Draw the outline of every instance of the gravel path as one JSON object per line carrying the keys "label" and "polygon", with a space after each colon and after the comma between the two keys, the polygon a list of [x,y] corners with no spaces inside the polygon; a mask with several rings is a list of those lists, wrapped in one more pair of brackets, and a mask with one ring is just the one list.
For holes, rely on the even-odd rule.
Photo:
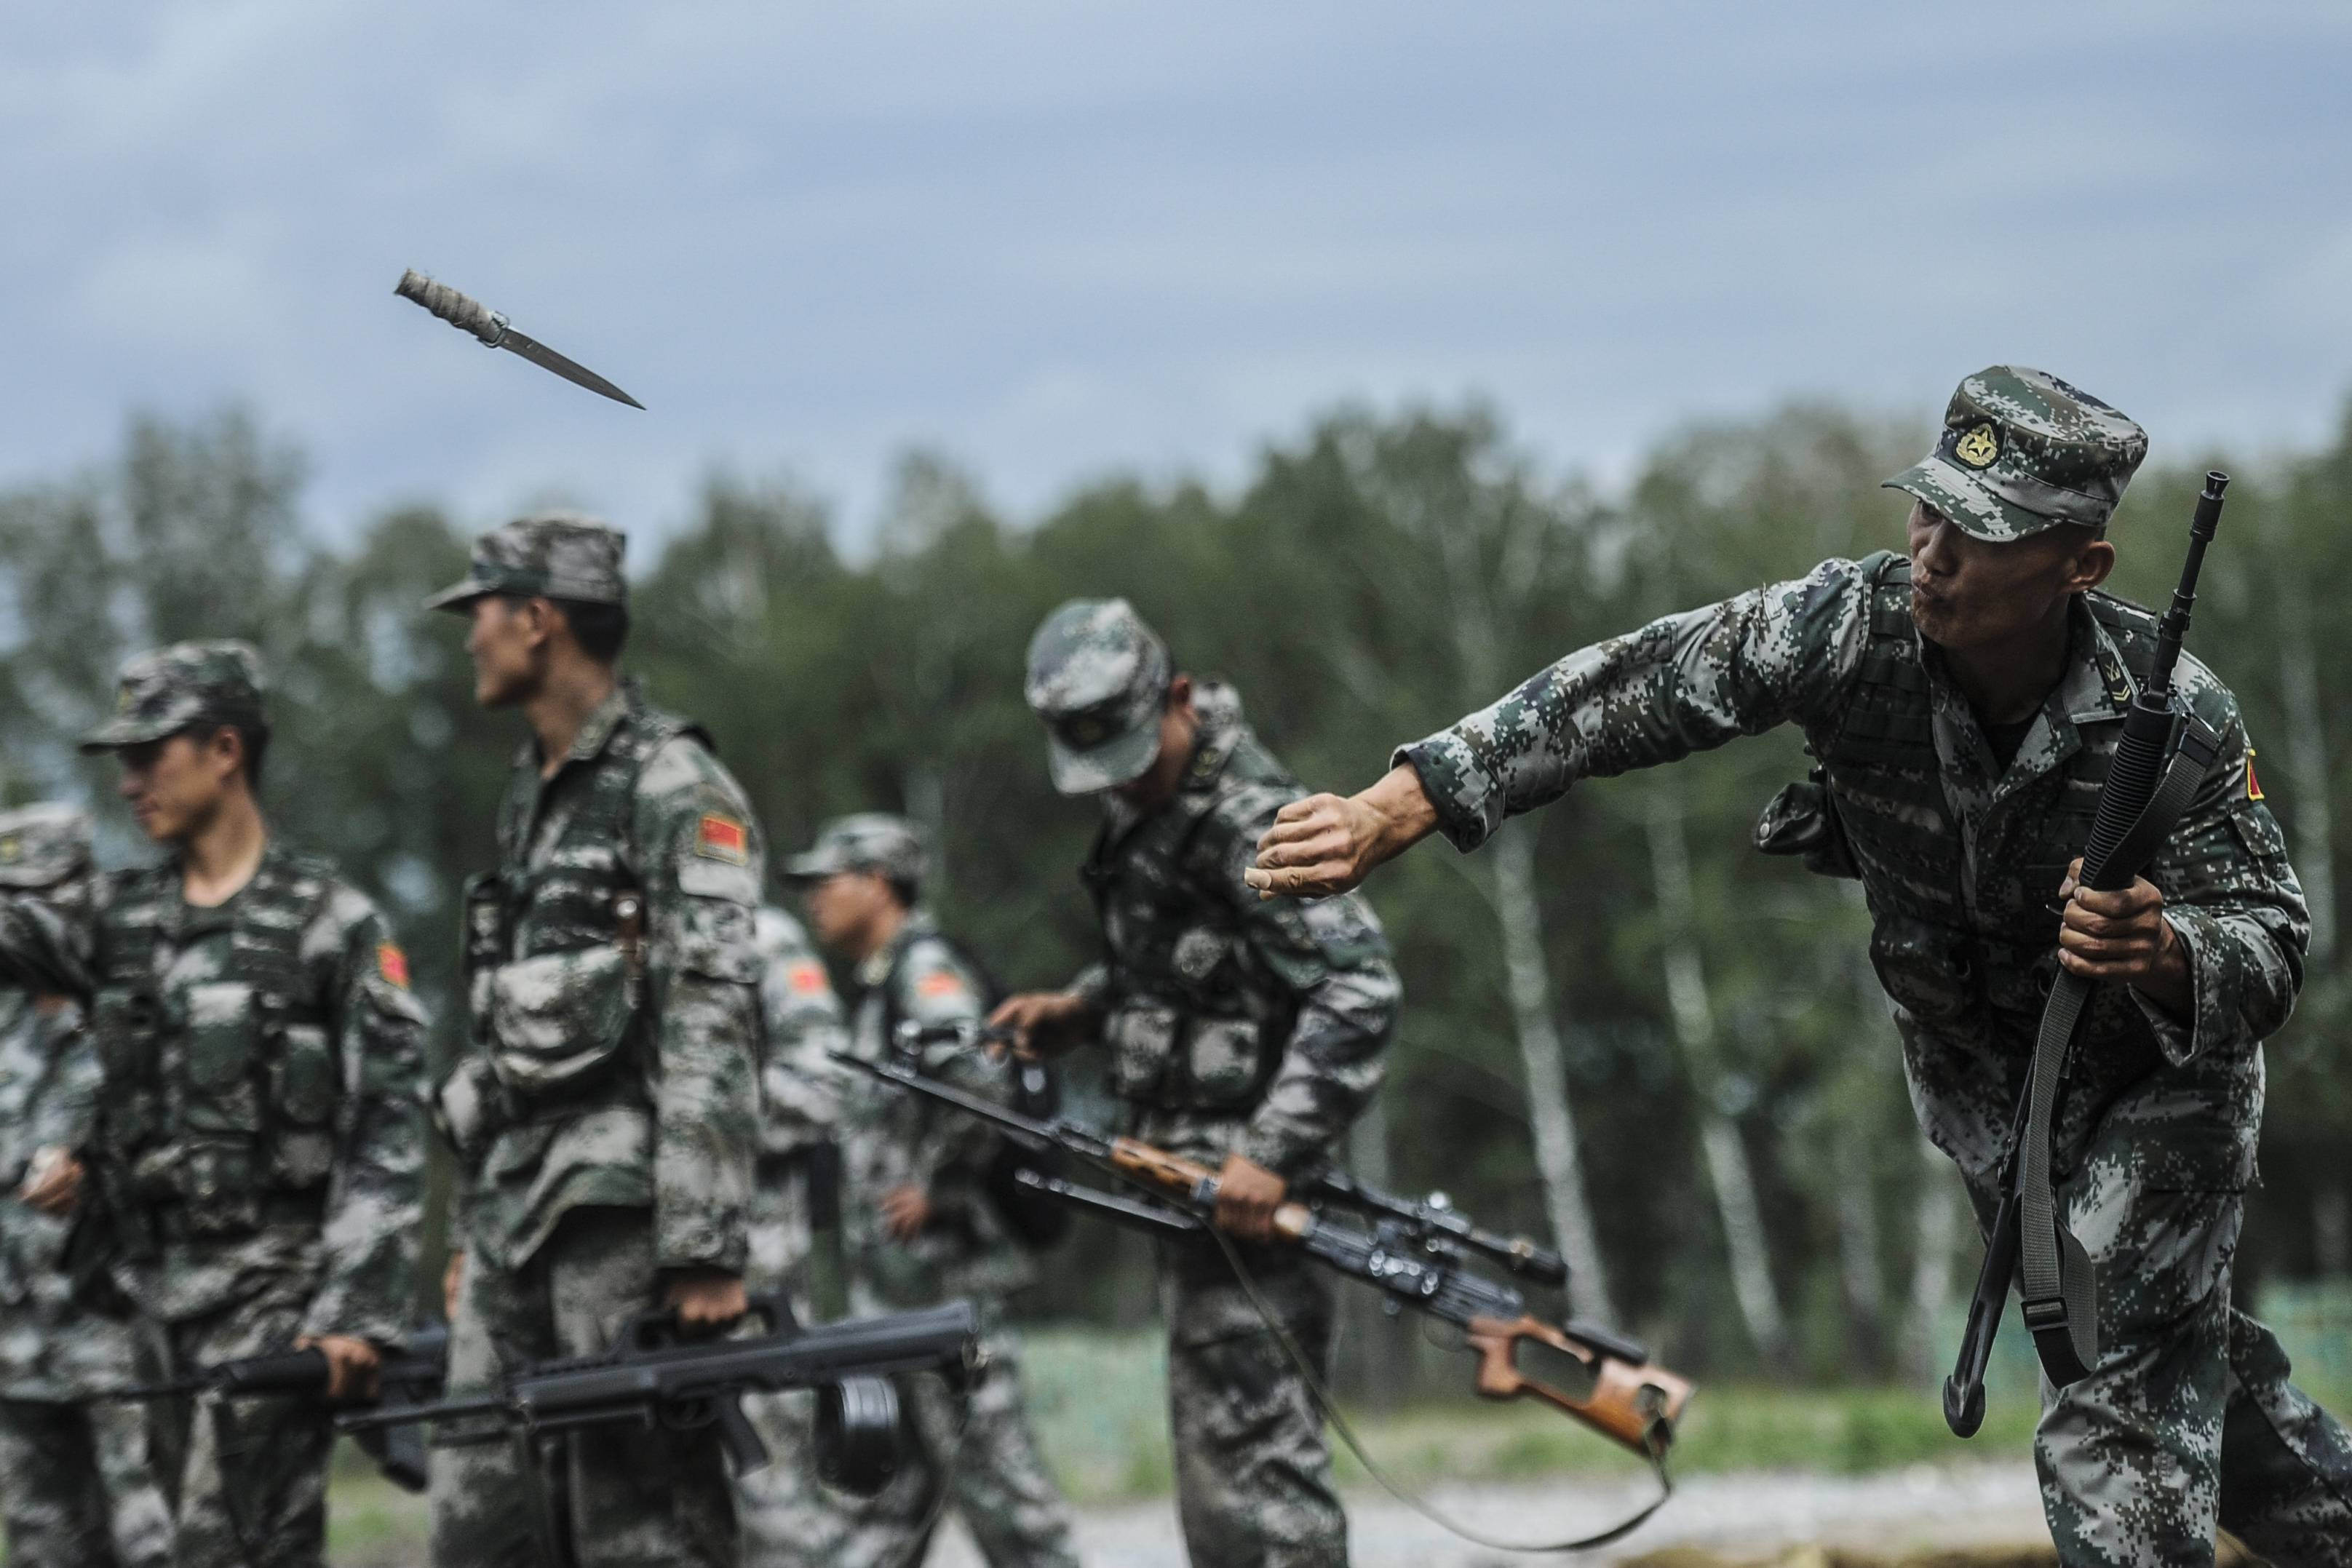
{"label": "gravel path", "polygon": [[[1701,1476],[1683,1482],[1668,1506],[1624,1542],[1579,1560],[1612,1563],[1671,1546],[1709,1547],[1744,1555],[1804,1542],[1894,1552],[1934,1546],[2020,1546],[2046,1542],[2032,1467],[2000,1465],[1910,1470],[1857,1477],[1763,1473]],[[1439,1506],[1491,1533],[1524,1537],[1588,1531],[1635,1507],[1648,1492],[1632,1482],[1619,1488],[1585,1485],[1443,1487],[1433,1495]],[[1354,1568],[1474,1568],[1528,1561],[1465,1543],[1381,1493],[1350,1495],[1350,1557]],[[1184,1568],[1171,1506],[1165,1502],[1085,1511],[1077,1527],[1081,1555],[1093,1568]],[[981,1568],[982,1560],[957,1527],[930,1559],[934,1568]]]}

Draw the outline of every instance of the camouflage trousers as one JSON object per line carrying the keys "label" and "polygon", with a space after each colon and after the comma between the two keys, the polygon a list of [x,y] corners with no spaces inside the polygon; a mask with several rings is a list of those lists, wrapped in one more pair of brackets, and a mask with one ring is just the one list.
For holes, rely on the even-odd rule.
{"label": "camouflage trousers", "polygon": [[[724,1454],[712,1427],[683,1432],[619,1423],[574,1430],[541,1443],[529,1469],[512,1446],[503,1443],[433,1450],[430,1479],[431,1561],[444,1568],[541,1568],[542,1527],[551,1522],[572,1563],[581,1568],[728,1568],[738,1563],[736,1528]],[[502,1270],[475,1252],[467,1257],[449,1351],[448,1388],[452,1396],[488,1387],[500,1374],[540,1361],[599,1354],[610,1348],[628,1319],[657,1305],[650,1214],[639,1208],[584,1207],[572,1210],[522,1268]]]}
{"label": "camouflage trousers", "polygon": [[[2219,1525],[2280,1568],[2352,1564],[2352,1435],[2289,1382],[2289,1362],[2270,1331],[2230,1304],[2231,1266],[2242,1218],[2242,1181],[2200,1173],[2229,1162],[2170,1157],[2152,1142],[2218,1134],[2192,1118],[2167,1120],[2138,1093],[2109,1113],[2061,1197],[2069,1225],[2096,1266],[2100,1356],[2088,1376],[2061,1391],[2045,1385],[2034,1453],[2047,1520],[2065,1568],[2210,1568]],[[1972,1192],[1980,1218],[1990,1213],[1990,1193]]]}
{"label": "camouflage trousers", "polygon": [[[331,1416],[317,1401],[283,1398],[226,1399],[205,1396],[160,1406],[156,1439],[165,1490],[175,1499],[176,1568],[319,1568],[324,1560],[327,1468],[334,1439]],[[286,1351],[299,1333],[309,1287],[289,1284],[203,1317],[163,1326],[172,1371],[181,1375],[218,1361]]]}
{"label": "camouflage trousers", "polygon": [[1037,1451],[1020,1383],[1018,1339],[989,1316],[983,1334],[986,1368],[961,1396],[933,1375],[908,1375],[895,1379],[906,1429],[899,1472],[881,1492],[866,1500],[832,1490],[816,1479],[813,1442],[814,1395],[796,1393],[761,1399],[751,1413],[774,1458],[770,1467],[740,1479],[748,1568],[907,1568],[921,1561],[944,1503],[956,1509],[992,1568],[1076,1568],[1067,1508]]}
{"label": "camouflage trousers", "polygon": [[[1190,1561],[1200,1568],[1342,1568],[1347,1560],[1346,1520],[1332,1480],[1323,1421],[1306,1384],[1213,1241],[1187,1239],[1160,1243],[1160,1294],[1169,1333],[1169,1402],[1180,1519]],[[1235,1244],[1244,1266],[1298,1349],[1322,1376],[1328,1371],[1333,1311],[1330,1283],[1295,1250]]]}
{"label": "camouflage trousers", "polygon": [[150,1459],[149,1413],[141,1406],[118,1402],[84,1405],[0,1399],[0,1500],[5,1500],[8,1563],[14,1568],[167,1568],[173,1560],[171,1519]]}

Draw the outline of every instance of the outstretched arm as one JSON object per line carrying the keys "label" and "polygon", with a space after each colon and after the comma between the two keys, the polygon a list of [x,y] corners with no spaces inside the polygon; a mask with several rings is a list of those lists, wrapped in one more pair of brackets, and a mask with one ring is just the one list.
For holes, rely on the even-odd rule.
{"label": "outstretched arm", "polygon": [[1355,797],[1314,796],[1287,807],[1264,838],[1248,883],[1263,895],[1319,896],[1352,888],[1371,870],[1436,830],[1465,852],[1482,842],[1508,817],[1554,801],[1577,780],[1666,762],[1790,720],[1804,721],[1832,710],[1857,671],[1866,634],[1873,563],[1832,559],[1808,575],[1672,616],[1569,655],[1487,707],[1396,753],[1389,775]]}

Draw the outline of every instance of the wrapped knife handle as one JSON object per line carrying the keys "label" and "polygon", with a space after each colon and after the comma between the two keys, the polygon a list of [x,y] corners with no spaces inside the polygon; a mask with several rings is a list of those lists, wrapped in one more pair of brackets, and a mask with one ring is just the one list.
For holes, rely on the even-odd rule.
{"label": "wrapped knife handle", "polygon": [[436,317],[478,338],[486,346],[496,347],[505,334],[506,321],[479,302],[452,287],[412,269],[405,270],[394,289],[395,295],[419,304]]}

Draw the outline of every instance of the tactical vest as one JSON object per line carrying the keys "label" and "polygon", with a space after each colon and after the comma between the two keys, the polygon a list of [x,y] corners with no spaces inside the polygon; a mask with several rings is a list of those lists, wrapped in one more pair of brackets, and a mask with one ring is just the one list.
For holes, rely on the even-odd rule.
{"label": "tactical vest", "polygon": [[644,1036],[646,918],[643,883],[634,867],[634,805],[643,768],[661,747],[683,735],[711,745],[706,733],[685,720],[631,706],[593,763],[576,771],[553,810],[562,815],[551,845],[533,856],[531,841],[545,828],[541,819],[509,816],[500,822],[501,869],[470,879],[465,892],[465,971],[473,1031],[506,1102],[500,1121],[573,1114],[608,1103],[650,1103]]}
{"label": "tactical vest", "polygon": [[300,941],[334,893],[333,872],[325,862],[272,849],[230,906],[228,971],[220,978],[170,991],[162,985],[166,913],[182,908],[176,867],[158,866],[124,878],[100,916],[90,1026],[105,1078],[98,1137],[107,1194],[133,1257],[160,1239],[238,1237],[269,1224],[314,1223],[323,1214],[341,1085],[327,1001],[314,992],[300,958]]}
{"label": "tactical vest", "polygon": [[1213,821],[1234,755],[1251,747],[1247,732],[1238,723],[1204,735],[1173,801],[1116,838],[1106,822],[1080,874],[1096,901],[1104,933],[1110,999],[1103,1037],[1110,1051],[1112,1091],[1131,1103],[1165,1110],[1238,1111],[1261,1098],[1295,1023],[1296,1003],[1250,954],[1224,883],[1223,851]]}
{"label": "tactical vest", "polygon": [[[1867,562],[1868,631],[1857,677],[1841,718],[1809,736],[1826,797],[1822,803],[1835,841],[1825,845],[1786,835],[1809,859],[1843,860],[1864,885],[1874,919],[1872,958],[1889,996],[1930,1027],[1980,1028],[1985,1019],[1988,977],[2032,977],[2022,985],[2001,988],[2009,1011],[2022,1013],[2054,972],[2058,918],[2053,898],[2068,861],[2085,843],[2113,746],[2113,735],[2085,733],[2082,751],[2030,785],[2024,805],[2005,810],[2035,824],[2029,856],[2015,862],[1979,852],[1975,874],[2019,878],[2037,894],[2021,902],[2029,914],[1996,921],[1969,905],[1966,845],[1945,793],[1928,674],[1910,611],[1910,564],[1906,558],[1883,554]],[[2134,605],[2094,592],[2084,602],[2133,670],[2144,668],[2152,653],[2152,618]],[[2117,998],[2102,997],[2098,1010],[2116,1028],[2137,1023]],[[2021,1050],[2031,1041],[2031,1018],[2024,1017]]]}

